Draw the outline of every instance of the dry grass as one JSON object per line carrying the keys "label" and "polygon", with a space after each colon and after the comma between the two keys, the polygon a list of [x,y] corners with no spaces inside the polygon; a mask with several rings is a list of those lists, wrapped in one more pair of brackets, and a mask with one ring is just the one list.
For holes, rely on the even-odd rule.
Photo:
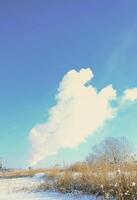
{"label": "dry grass", "polygon": [[105,196],[107,191],[111,189],[112,179],[111,181],[107,175],[106,177],[106,173],[93,173],[92,171],[88,171],[91,169],[87,169],[87,171],[82,172],[78,175],[75,176],[74,172],[70,171],[66,171],[63,176],[58,179],[57,184],[57,189],[61,191],[62,192],[67,192],[80,191],[84,193],[92,194],[103,195]]}
{"label": "dry grass", "polygon": [[46,173],[47,170],[45,169],[27,169],[25,170],[20,170],[6,171],[1,173],[0,175],[1,177],[10,178],[25,177],[26,177],[30,176],[31,177],[38,173]]}
{"label": "dry grass", "polygon": [[69,192],[80,191],[84,193],[92,194],[101,195],[105,197],[105,199],[111,199],[112,197],[116,197],[116,199],[121,200],[136,200],[137,198],[137,169],[135,165],[131,164],[123,165],[119,166],[113,165],[107,165],[102,163],[101,165],[87,165],[84,163],[77,164],[79,163],[76,164],[67,168],[63,175],[64,176],[59,177],[59,178],[56,184],[56,187],[59,191],[64,192]]}
{"label": "dry grass", "polygon": [[100,195],[105,197],[105,199],[110,199],[115,196],[119,200],[137,200],[137,167],[136,163],[132,163],[123,165],[118,165],[102,163],[90,165],[86,163],[77,163],[73,165],[65,168],[63,170],[57,167],[54,167],[50,169],[37,169],[19,170],[10,172],[6,172],[4,176],[6,177],[13,178],[18,177],[33,176],[38,173],[44,173],[48,179],[46,179],[45,183],[40,185],[37,190],[55,189],[65,193],[66,192],[73,192],[78,191],[84,193]]}
{"label": "dry grass", "polygon": [[3,171],[0,175],[0,177],[10,178],[25,177],[32,177],[36,174],[41,173],[45,173],[45,176],[46,174],[49,178],[56,177],[57,177],[60,171],[60,169],[55,167],[54,168],[48,169],[27,169],[21,170],[5,171],[5,172]]}
{"label": "dry grass", "polygon": [[47,171],[46,173],[49,179],[53,179],[58,177],[60,174],[62,170],[57,167],[54,167],[48,170]]}

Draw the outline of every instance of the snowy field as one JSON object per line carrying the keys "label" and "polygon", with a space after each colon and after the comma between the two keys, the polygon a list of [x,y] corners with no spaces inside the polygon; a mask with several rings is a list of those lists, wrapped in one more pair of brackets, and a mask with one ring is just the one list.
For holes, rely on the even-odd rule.
{"label": "snowy field", "polygon": [[[26,193],[25,188],[31,189],[41,183],[43,180],[42,178],[38,178],[34,177],[35,178],[23,178],[5,179],[0,179],[0,200],[93,200],[97,199],[96,197],[90,196],[85,196],[83,195],[79,196],[75,196],[71,194],[63,194],[56,192],[48,192],[50,191],[44,192],[27,192]],[[99,200],[103,199],[102,198],[98,198],[98,199]],[[23,191],[21,190],[24,189]]]}

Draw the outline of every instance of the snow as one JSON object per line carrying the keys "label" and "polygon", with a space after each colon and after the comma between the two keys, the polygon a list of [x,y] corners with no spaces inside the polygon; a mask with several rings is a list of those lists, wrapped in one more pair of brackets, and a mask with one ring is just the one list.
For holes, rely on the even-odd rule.
{"label": "snow", "polygon": [[[91,198],[92,197],[86,196],[78,196],[66,195],[68,194],[64,195],[56,192],[40,192],[38,193],[14,193],[9,195],[7,194],[0,194],[0,200],[91,200]],[[95,198],[96,197],[92,198],[92,200],[93,200],[97,199]]]}
{"label": "snow", "polygon": [[[0,200],[94,200],[98,198],[90,195],[79,195],[75,196],[71,194],[62,194],[58,192],[53,192],[49,191],[43,192],[29,192],[25,191],[25,188],[30,188],[31,189],[44,181],[44,179],[39,179],[42,175],[38,175],[33,178],[22,178],[4,179],[0,179]],[[103,198],[101,198],[97,199],[100,200]],[[21,189],[23,189],[24,187],[24,190]]]}
{"label": "snow", "polygon": [[46,177],[46,174],[44,173],[39,173],[35,174],[33,178],[38,179],[36,180],[40,180],[45,177]]}

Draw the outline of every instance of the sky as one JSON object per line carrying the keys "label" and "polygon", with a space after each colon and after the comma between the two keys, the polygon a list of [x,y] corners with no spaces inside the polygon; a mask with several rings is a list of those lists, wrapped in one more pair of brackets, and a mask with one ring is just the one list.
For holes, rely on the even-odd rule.
{"label": "sky", "polygon": [[[137,87],[137,14],[136,10],[137,4],[137,0],[71,0],[67,1],[59,0],[58,1],[52,0],[0,0],[0,156],[7,167],[26,167],[29,156],[42,151],[45,156],[41,161],[40,165],[44,166],[77,161],[85,158],[91,150],[92,146],[106,137],[111,136],[115,137],[126,136],[132,143],[137,144],[137,106],[136,101],[132,101],[120,106],[120,99],[124,98],[124,91]],[[89,125],[89,131],[75,144],[71,146],[67,144],[63,146],[61,142],[65,142],[63,138],[67,138],[64,132],[70,130],[64,127],[63,134],[56,137],[62,137],[56,147],[55,137],[50,136],[48,140],[56,149],[47,153],[45,149],[40,150],[41,143],[36,140],[32,130],[36,130],[43,139],[47,133],[44,127],[41,132],[41,127],[52,124],[52,117],[55,118],[51,108],[59,109],[60,102],[64,104],[63,94],[67,91],[66,87],[77,85],[79,90],[83,92],[88,88],[80,84],[81,88],[72,77],[74,73],[78,80],[84,80],[84,84],[90,84],[97,92],[97,97],[102,89],[112,85],[112,94],[116,89],[117,99],[113,104],[118,104],[116,116],[109,120],[106,120],[111,117],[102,118],[103,125],[99,124],[91,130]],[[108,107],[113,110],[114,105],[109,105],[112,98],[108,99],[104,108],[107,113]],[[88,71],[87,76],[79,76],[81,69]],[[62,113],[68,114],[66,102]],[[50,149],[45,137],[44,142],[44,147]],[[89,114],[85,119],[84,114],[82,120],[87,123]],[[82,98],[84,94],[75,92]],[[75,100],[79,100],[75,95],[71,93]],[[62,115],[59,122],[62,123]],[[78,132],[74,135],[79,137]],[[72,112],[75,110],[71,106]],[[85,114],[88,109],[83,111]],[[85,98],[83,102],[86,104]],[[68,81],[63,82],[64,79]],[[72,125],[69,120],[70,126]]]}

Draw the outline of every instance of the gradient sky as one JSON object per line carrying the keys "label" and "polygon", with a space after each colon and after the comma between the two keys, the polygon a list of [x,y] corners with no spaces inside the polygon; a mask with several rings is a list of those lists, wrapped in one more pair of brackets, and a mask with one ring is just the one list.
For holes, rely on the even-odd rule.
{"label": "gradient sky", "polygon": [[[95,76],[92,83],[96,88],[100,89],[111,83],[117,90],[119,95],[127,88],[137,87],[137,0],[71,0],[67,1],[61,0],[56,1],[52,0],[0,0],[0,157],[2,157],[6,166],[13,167],[24,167],[27,158],[30,145],[28,141],[28,134],[32,127],[39,123],[46,121],[48,114],[48,110],[55,102],[54,98],[59,83],[66,72],[72,69],[78,70],[82,67],[91,67]],[[87,142],[80,145],[78,149],[64,149],[59,151],[58,155],[49,157],[43,164],[43,165],[67,162],[69,160],[72,162],[78,160],[82,160],[89,152],[94,144],[106,136],[119,136],[123,135],[129,138],[133,143],[137,144],[137,106],[135,104],[122,109],[118,114],[116,118],[109,123],[100,131],[88,138]]]}

